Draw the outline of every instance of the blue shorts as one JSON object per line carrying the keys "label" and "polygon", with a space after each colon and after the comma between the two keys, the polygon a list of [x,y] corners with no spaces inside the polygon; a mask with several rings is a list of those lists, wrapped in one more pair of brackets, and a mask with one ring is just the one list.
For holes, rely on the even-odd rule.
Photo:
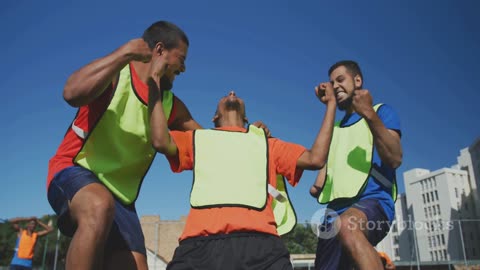
{"label": "blue shorts", "polygon": [[[390,222],[378,200],[374,199],[363,199],[350,206],[361,211],[366,215],[368,221],[366,226],[367,230],[367,238],[371,245],[375,246],[388,234],[390,227]],[[315,263],[315,269],[319,270],[320,269],[353,269],[353,263],[348,255],[342,249],[341,242],[335,237],[327,239],[319,238],[318,240]],[[332,227],[331,222],[325,226]]]}
{"label": "blue shorts", "polygon": [[[71,166],[57,173],[52,180],[48,190],[48,200],[52,208],[58,216],[57,225],[61,232],[67,236],[72,237],[76,230],[76,224],[71,220],[68,205],[76,193],[82,188],[89,184],[96,183],[102,184],[92,172],[80,166]],[[114,219],[105,248],[106,252],[122,250],[136,251],[146,256],[146,251],[144,237],[136,210],[134,204],[128,206],[124,205],[114,196],[115,202],[115,212]]]}
{"label": "blue shorts", "polygon": [[20,265],[11,264],[9,268],[9,270],[31,270],[32,268],[33,267],[28,267]]}

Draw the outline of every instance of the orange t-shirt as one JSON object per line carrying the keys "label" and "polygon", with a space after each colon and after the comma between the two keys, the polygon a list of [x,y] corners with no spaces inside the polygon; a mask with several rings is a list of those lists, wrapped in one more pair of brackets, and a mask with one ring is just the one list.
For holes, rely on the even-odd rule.
{"label": "orange t-shirt", "polygon": [[32,232],[32,235],[28,235],[27,230],[22,230],[21,233],[20,241],[19,241],[17,254],[18,258],[25,259],[32,259],[34,254],[34,250],[38,235],[36,232]]}
{"label": "orange t-shirt", "polygon": [[[77,135],[72,129],[70,124],[64,138],[59,147],[55,155],[50,159],[49,163],[47,181],[47,190],[55,174],[66,168],[74,165],[73,160],[82,147],[85,140]],[[91,103],[79,108],[74,120],[74,124],[86,132],[92,131],[94,127],[109,105],[113,96],[112,83],[104,92]],[[138,76],[132,64],[130,64],[133,87],[144,104],[148,104],[148,87]],[[169,124],[171,124],[175,118],[175,101],[169,118]]]}
{"label": "orange t-shirt", "polygon": [[[197,209],[191,208],[189,213],[183,233],[180,238],[180,241],[191,237],[202,236],[206,236],[218,234],[226,234],[234,232],[260,232],[274,235],[278,235],[272,208],[272,198],[269,194],[266,207],[260,211],[239,207],[217,207],[202,209]],[[306,150],[304,147],[296,144],[285,142],[275,138],[268,138],[269,164],[268,180],[270,185],[276,188],[276,175],[280,174],[284,175],[293,187],[297,184],[304,170],[296,168],[296,163],[298,159]],[[193,131],[182,132],[180,131],[171,131],[170,133],[178,148],[178,155],[167,157],[173,172],[181,172],[185,170],[192,170],[194,162],[193,157]],[[246,132],[246,129],[238,127],[224,127],[220,130],[237,131]]]}

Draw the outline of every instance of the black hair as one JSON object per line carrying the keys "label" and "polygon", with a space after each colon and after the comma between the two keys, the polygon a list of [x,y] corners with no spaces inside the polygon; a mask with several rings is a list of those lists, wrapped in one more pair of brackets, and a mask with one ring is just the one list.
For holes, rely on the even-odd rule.
{"label": "black hair", "polygon": [[350,60],[342,60],[332,65],[328,71],[328,72],[329,77],[333,71],[337,68],[341,66],[344,66],[350,74],[354,77],[358,75],[363,79],[363,76],[360,68],[357,62]]}
{"label": "black hair", "polygon": [[170,49],[178,47],[180,40],[184,42],[188,47],[189,43],[188,38],[184,32],[179,27],[172,23],[165,21],[159,21],[154,23],[149,27],[145,30],[142,37],[152,50],[158,42],[162,42],[166,49]]}

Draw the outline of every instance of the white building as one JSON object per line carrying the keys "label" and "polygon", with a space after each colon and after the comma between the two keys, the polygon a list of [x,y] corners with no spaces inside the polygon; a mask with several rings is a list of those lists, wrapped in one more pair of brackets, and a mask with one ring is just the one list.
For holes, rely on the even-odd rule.
{"label": "white building", "polygon": [[[472,145],[468,147],[461,150],[460,154],[457,158],[459,168],[468,172],[469,177],[469,181],[472,191],[472,202],[480,202],[480,191],[478,188],[480,184],[480,137],[475,140],[475,141]],[[475,209],[476,217],[480,219],[480,205],[476,205]]]}
{"label": "white building", "polygon": [[444,261],[449,260],[480,259],[480,253],[478,233],[475,222],[462,222],[460,227],[459,219],[471,219],[476,216],[472,198],[473,194],[470,186],[469,175],[467,171],[459,169],[459,165],[452,168],[444,168],[433,172],[423,169],[413,169],[404,173],[404,178],[408,212],[413,216],[416,238],[413,244],[417,246],[420,261]]}

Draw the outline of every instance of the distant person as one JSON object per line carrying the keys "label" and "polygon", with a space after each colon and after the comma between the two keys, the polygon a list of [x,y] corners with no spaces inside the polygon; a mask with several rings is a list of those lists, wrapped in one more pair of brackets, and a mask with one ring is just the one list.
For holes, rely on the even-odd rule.
{"label": "distant person", "polygon": [[59,217],[58,226],[62,233],[72,238],[66,258],[66,269],[147,269],[145,241],[136,210],[135,202],[139,194],[142,182],[156,154],[151,143],[148,126],[148,88],[146,84],[152,62],[167,53],[170,55],[168,66],[161,79],[162,98],[169,129],[185,131],[202,128],[192,117],[185,104],[171,91],[175,78],[186,70],[185,64],[189,43],[187,36],[180,28],[170,22],[159,21],[154,23],[144,31],[142,38],[130,40],[111,53],[93,61],[70,75],[64,87],[63,96],[67,103],[79,109],[56,153],[50,160],[47,180],[48,200]]}
{"label": "distant person", "polygon": [[171,270],[184,269],[223,269],[292,269],[289,253],[278,234],[272,208],[273,196],[268,193],[268,186],[276,188],[277,174],[285,176],[290,184],[294,186],[298,183],[304,169],[313,170],[321,168],[326,160],[334,122],[336,106],[332,88],[329,83],[323,83],[316,89],[318,98],[327,106],[322,126],[310,150],[296,144],[285,142],[275,138],[267,138],[263,130],[252,126],[246,126],[247,120],[244,102],[232,91],[220,100],[213,118],[215,129],[189,131],[185,132],[173,131],[169,133],[167,120],[161,100],[162,92],[159,88],[160,79],[165,62],[158,58],[150,82],[151,135],[154,148],[168,158],[172,171],[179,172],[192,169],[194,176],[190,199],[191,208],[186,221],[185,228],[180,238],[180,244],[167,268]]}
{"label": "distant person", "polygon": [[[31,217],[29,218],[16,218],[9,220],[12,226],[17,233],[17,238],[16,242],[14,255],[10,265],[10,270],[25,270],[32,269],[32,261],[34,254],[35,248],[38,238],[44,236],[53,231],[52,227],[45,224],[35,217]],[[18,223],[20,222],[24,222],[26,221],[28,222],[26,228],[21,228]],[[40,231],[35,231],[37,224],[41,226],[44,229]]]}
{"label": "distant person", "polygon": [[384,252],[378,251],[378,254],[380,257],[382,264],[383,265],[385,270],[395,270],[396,268],[394,264],[388,255]]}
{"label": "distant person", "polygon": [[340,216],[334,225],[338,232],[335,238],[325,239],[319,236],[315,264],[316,269],[350,269],[354,266],[358,269],[383,269],[379,256],[373,247],[385,237],[394,218],[394,202],[396,198],[396,170],[402,162],[401,131],[399,117],[390,105],[378,103],[374,106],[370,91],[363,88],[364,79],[360,68],[356,62],[347,60],[338,62],[330,68],[328,73],[332,84],[339,109],[345,112],[344,118],[335,124],[327,165],[320,172],[309,193],[317,199],[320,204],[325,204]]}

